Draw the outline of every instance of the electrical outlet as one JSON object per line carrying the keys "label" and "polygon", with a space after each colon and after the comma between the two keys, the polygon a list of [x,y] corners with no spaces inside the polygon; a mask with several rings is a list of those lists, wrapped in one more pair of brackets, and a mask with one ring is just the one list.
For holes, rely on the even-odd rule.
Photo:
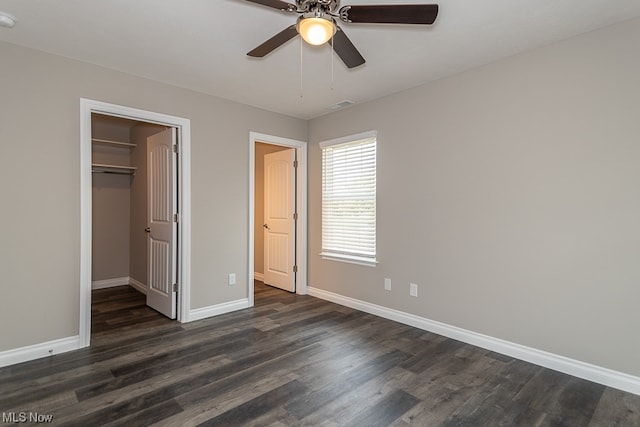
{"label": "electrical outlet", "polygon": [[415,297],[419,296],[418,295],[418,288],[417,284],[413,283],[410,283],[410,293],[409,291],[410,296]]}
{"label": "electrical outlet", "polygon": [[387,291],[391,291],[391,279],[387,278],[385,278],[384,281],[384,289]]}
{"label": "electrical outlet", "polygon": [[228,285],[235,285],[236,283],[236,274],[234,273],[230,273],[228,276]]}

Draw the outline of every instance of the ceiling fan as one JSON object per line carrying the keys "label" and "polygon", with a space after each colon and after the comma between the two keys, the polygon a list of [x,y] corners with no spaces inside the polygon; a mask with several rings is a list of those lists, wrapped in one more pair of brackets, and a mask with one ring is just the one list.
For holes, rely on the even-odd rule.
{"label": "ceiling fan", "polygon": [[340,0],[295,0],[295,4],[280,0],[245,0],[247,1],[287,12],[300,14],[296,24],[290,26],[246,54],[252,57],[263,57],[299,34],[308,43],[314,45],[323,45],[332,39],[333,49],[349,69],[365,64],[365,60],[337,23],[337,19],[347,23],[417,24],[432,25],[438,15],[438,4],[405,4],[383,5],[349,5],[340,7]]}

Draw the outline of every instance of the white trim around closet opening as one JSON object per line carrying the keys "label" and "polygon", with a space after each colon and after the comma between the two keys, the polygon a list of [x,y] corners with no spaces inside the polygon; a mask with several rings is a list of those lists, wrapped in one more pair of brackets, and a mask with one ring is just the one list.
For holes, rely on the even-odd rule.
{"label": "white trim around closet opening", "polygon": [[80,346],[85,347],[90,344],[91,312],[91,277],[92,213],[91,138],[91,114],[96,113],[163,125],[176,128],[180,145],[179,164],[179,177],[178,200],[181,220],[178,224],[178,266],[178,278],[180,285],[177,304],[177,319],[181,322],[188,322],[190,296],[191,220],[190,141],[190,120],[183,118],[82,98],[80,102],[80,167],[81,211],[80,226],[81,230],[80,253],[80,301],[79,332]]}

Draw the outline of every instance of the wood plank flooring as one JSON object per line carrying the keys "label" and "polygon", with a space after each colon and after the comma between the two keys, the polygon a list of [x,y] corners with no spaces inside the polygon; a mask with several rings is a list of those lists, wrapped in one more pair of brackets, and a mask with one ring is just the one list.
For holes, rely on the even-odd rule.
{"label": "wood plank flooring", "polygon": [[256,282],[255,307],[188,324],[172,322],[145,306],[145,297],[129,287],[105,289],[93,292],[92,327],[92,347],[0,369],[0,408],[7,425],[10,417],[35,413],[54,416],[51,425],[70,426],[300,426],[640,426],[640,397],[547,369],[388,320],[310,297],[290,294]]}

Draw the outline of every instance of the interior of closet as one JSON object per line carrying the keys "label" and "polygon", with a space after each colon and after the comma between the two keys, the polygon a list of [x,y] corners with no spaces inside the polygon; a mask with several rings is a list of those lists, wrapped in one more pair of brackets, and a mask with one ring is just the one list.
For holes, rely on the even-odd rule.
{"label": "interior of closet", "polygon": [[92,288],[96,289],[115,286],[130,285],[146,294],[148,282],[148,272],[147,211],[148,207],[147,184],[147,138],[165,130],[164,126],[94,113],[91,120],[92,133]]}

